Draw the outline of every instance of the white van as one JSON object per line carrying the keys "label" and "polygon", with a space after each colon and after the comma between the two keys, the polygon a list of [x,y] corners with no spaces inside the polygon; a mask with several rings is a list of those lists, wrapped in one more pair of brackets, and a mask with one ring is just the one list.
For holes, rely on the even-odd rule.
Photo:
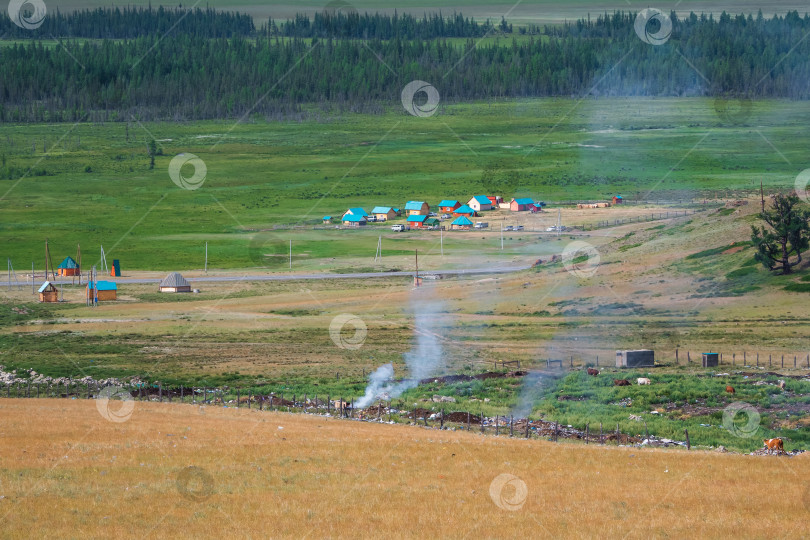
{"label": "white van", "polygon": [[474,228],[479,229],[488,228],[488,223],[486,222],[476,222],[474,226]]}

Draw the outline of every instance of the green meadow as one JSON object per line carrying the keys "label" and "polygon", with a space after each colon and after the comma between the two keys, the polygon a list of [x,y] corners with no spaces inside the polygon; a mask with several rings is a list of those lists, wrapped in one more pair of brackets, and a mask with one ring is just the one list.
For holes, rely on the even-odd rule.
{"label": "green meadow", "polygon": [[[248,117],[242,121],[143,123],[136,121],[100,124],[0,125],[0,203],[2,251],[20,270],[35,260],[40,269],[45,237],[49,239],[56,259],[75,252],[75,245],[104,245],[109,257],[127,260],[126,268],[155,270],[200,268],[204,241],[217,256],[217,268],[255,267],[254,248],[277,242],[270,232],[258,238],[256,231],[297,226],[291,237],[309,256],[335,257],[373,254],[377,238],[367,233],[359,243],[353,233],[313,231],[325,215],[340,216],[347,207],[385,205],[403,207],[407,200],[424,200],[433,205],[443,198],[467,199],[480,192],[529,197],[550,202],[606,199],[619,192],[630,200],[664,200],[742,196],[758,190],[761,181],[767,190],[791,187],[797,174],[806,168],[807,126],[810,121],[810,102],[757,101],[742,118],[722,116],[714,99],[539,99],[467,104],[442,103],[436,116],[421,118],[405,114],[396,95],[389,109],[380,115],[364,115],[312,106],[282,121]],[[180,189],[169,176],[169,163],[179,153],[194,153],[205,163],[207,174],[199,190]],[[154,137],[159,152],[150,170],[147,145]],[[401,250],[408,252],[418,244],[403,237]],[[181,174],[190,178],[196,170],[185,164]]]}

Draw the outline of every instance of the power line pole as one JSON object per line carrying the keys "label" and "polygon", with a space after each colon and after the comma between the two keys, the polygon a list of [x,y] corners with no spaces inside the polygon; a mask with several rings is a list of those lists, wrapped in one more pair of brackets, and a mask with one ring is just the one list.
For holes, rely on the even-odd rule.
{"label": "power line pole", "polygon": [[208,242],[206,242],[205,245],[205,261],[204,272],[207,273],[208,252]]}
{"label": "power line pole", "polygon": [[292,243],[290,239],[289,244],[289,267],[291,270],[292,266]]}

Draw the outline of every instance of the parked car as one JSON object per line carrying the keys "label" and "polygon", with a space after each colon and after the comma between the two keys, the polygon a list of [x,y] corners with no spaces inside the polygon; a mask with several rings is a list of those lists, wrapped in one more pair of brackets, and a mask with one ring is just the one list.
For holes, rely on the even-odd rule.
{"label": "parked car", "polygon": [[558,226],[560,227],[555,226],[551,226],[546,229],[547,232],[562,232],[566,230],[566,226]]}
{"label": "parked car", "polygon": [[449,214],[443,214],[441,217],[441,219],[450,219],[452,216]]}
{"label": "parked car", "polygon": [[486,222],[476,222],[474,226],[474,228],[479,229],[487,228],[488,227],[488,223]]}
{"label": "parked car", "polygon": [[437,214],[434,212],[429,212],[428,217],[437,217]]}
{"label": "parked car", "polygon": [[522,231],[524,230],[524,226],[522,225],[517,225],[514,230],[517,231]]}
{"label": "parked car", "polygon": [[396,224],[391,227],[391,230],[395,232],[401,232],[403,231],[410,230],[410,227],[402,224]]}
{"label": "parked car", "polygon": [[506,226],[504,229],[504,231],[513,231],[514,229],[514,227],[512,226]]}
{"label": "parked car", "polygon": [[366,219],[367,222],[376,222],[377,220],[376,216],[368,216]]}

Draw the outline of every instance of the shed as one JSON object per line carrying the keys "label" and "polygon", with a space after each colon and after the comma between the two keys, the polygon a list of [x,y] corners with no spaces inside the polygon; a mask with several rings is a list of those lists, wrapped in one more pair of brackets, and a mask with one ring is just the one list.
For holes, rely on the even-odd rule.
{"label": "shed", "polygon": [[98,281],[96,282],[89,282],[87,288],[87,297],[92,300],[94,293],[95,288],[96,299],[99,301],[111,301],[117,299],[117,285],[115,282],[107,281]]}
{"label": "shed", "polygon": [[621,195],[617,195],[612,198],[612,202],[614,205],[623,203],[623,198]]}
{"label": "shed", "polygon": [[57,275],[62,276],[80,276],[80,267],[72,257],[68,256],[61,262],[57,268]]}
{"label": "shed", "polygon": [[50,281],[46,281],[38,290],[40,302],[58,302],[58,290]]}
{"label": "shed", "polygon": [[342,219],[343,226],[344,225],[353,227],[364,226],[368,223],[365,217],[358,215],[344,215]]}
{"label": "shed", "polygon": [[702,353],[702,367],[715,367],[719,365],[719,353]]}
{"label": "shed", "polygon": [[191,285],[179,272],[173,272],[161,281],[159,288],[159,292],[168,292],[172,293],[183,292],[191,292]]}
{"label": "shed", "polygon": [[630,368],[643,367],[654,367],[654,350],[632,350],[616,351],[616,367],[619,368],[626,367]]}
{"label": "shed", "polygon": [[411,215],[407,217],[408,225],[412,228],[422,228],[425,224],[427,216],[423,215]]}
{"label": "shed", "polygon": [[510,210],[514,212],[523,211],[529,211],[535,202],[529,198],[513,198],[510,203]]}
{"label": "shed", "polygon": [[473,210],[469,205],[465,205],[460,207],[453,211],[453,216],[459,216],[472,217],[477,215],[475,210]]}
{"label": "shed", "polygon": [[467,206],[468,206],[477,212],[480,211],[486,211],[492,209],[492,203],[488,197],[483,195],[477,195],[468,200]]}
{"label": "shed", "polygon": [[449,213],[447,214],[454,212],[458,208],[462,206],[461,202],[457,200],[442,200],[438,205],[440,213]]}
{"label": "shed", "polygon": [[372,210],[371,214],[379,221],[386,221],[395,218],[397,214],[392,207],[379,206],[375,206]]}
{"label": "shed", "polygon": [[113,277],[121,277],[120,262],[118,259],[114,259],[111,267],[111,271],[110,275]]}
{"label": "shed", "polygon": [[437,218],[433,217],[429,217],[424,221],[423,226],[427,228],[438,228],[440,225],[440,220]]}
{"label": "shed", "polygon": [[405,206],[406,213],[409,215],[428,215],[429,211],[429,205],[422,201],[408,201]]}
{"label": "shed", "polygon": [[468,230],[472,227],[473,223],[471,220],[464,216],[460,216],[454,220],[451,224],[451,229],[458,230]]}

